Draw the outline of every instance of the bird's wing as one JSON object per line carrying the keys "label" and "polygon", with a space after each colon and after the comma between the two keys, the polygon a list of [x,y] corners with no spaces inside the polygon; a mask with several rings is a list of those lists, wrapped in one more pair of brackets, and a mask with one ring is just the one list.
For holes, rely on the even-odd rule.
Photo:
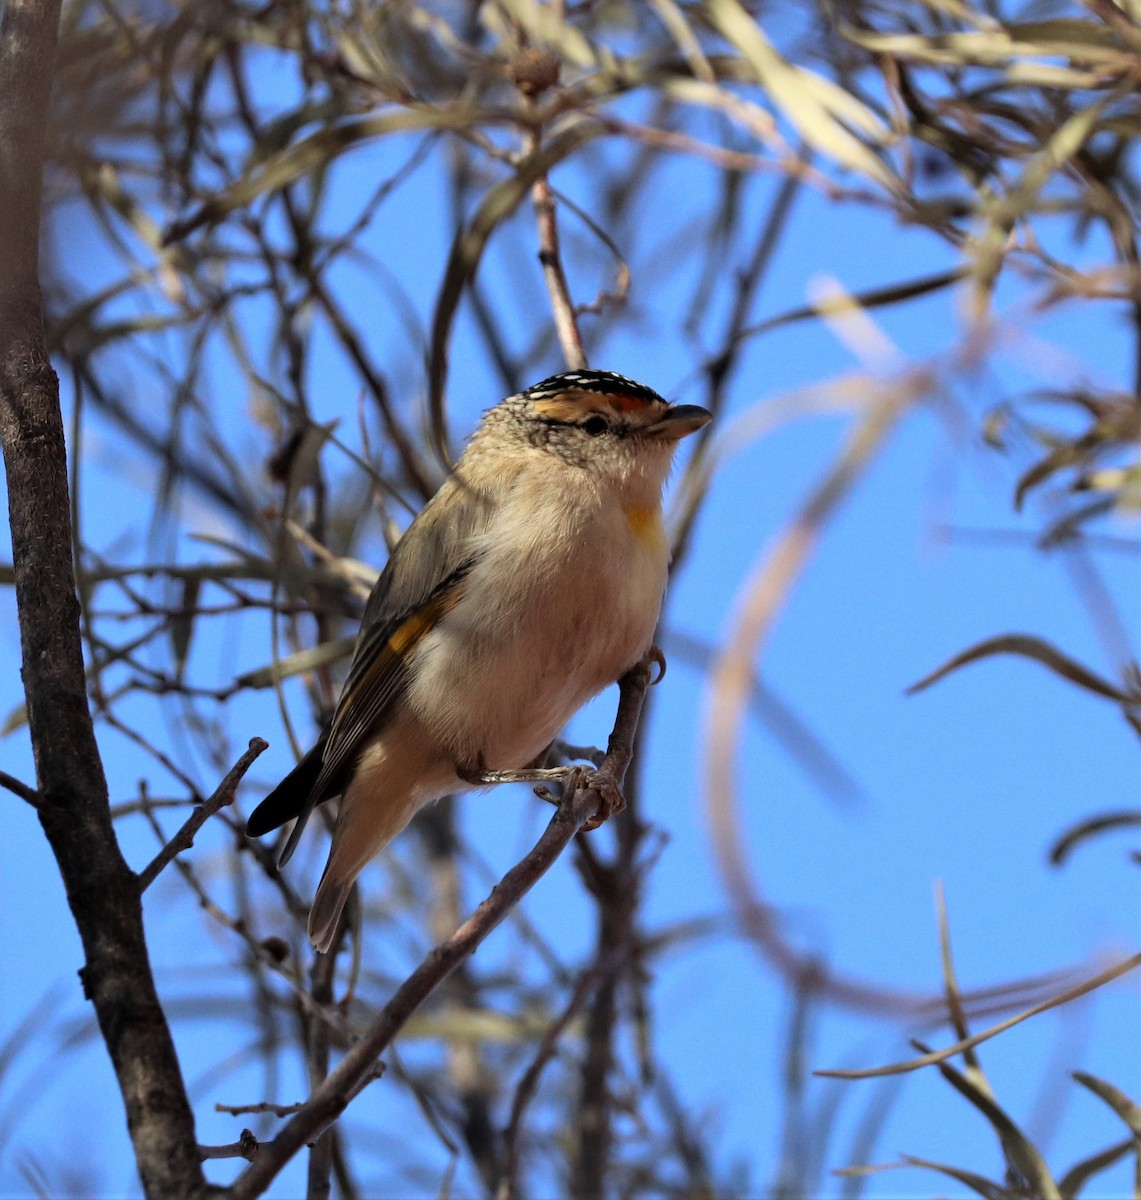
{"label": "bird's wing", "polygon": [[331,723],[322,755],[322,767],[312,790],[318,801],[331,793],[370,735],[374,734],[408,682],[408,662],[415,648],[462,596],[465,578],[477,560],[476,538],[487,530],[495,505],[489,493],[453,474],[402,536],[368,599],[353,659]]}
{"label": "bird's wing", "polygon": [[[296,818],[295,825],[279,857],[279,867],[289,861],[313,808],[344,788],[354,760],[408,684],[408,661],[417,644],[460,599],[465,578],[479,557],[478,538],[490,525],[495,505],[488,488],[472,485],[457,472],[450,477],[402,536],[369,596],[350,668],[331,725],[293,771],[255,808],[246,829],[254,837]],[[509,491],[512,479],[500,477],[496,484],[496,496]]]}

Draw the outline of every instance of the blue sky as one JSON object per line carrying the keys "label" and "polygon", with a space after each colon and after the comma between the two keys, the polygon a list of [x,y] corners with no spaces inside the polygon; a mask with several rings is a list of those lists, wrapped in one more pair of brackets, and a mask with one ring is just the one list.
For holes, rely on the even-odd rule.
{"label": "blue sky", "polygon": [[[1090,813],[1137,804],[1137,740],[1108,703],[1074,689],[1027,660],[989,659],[912,698],[903,689],[962,648],[1000,632],[1033,632],[1104,674],[1113,674],[1062,553],[1037,553],[1032,539],[1052,513],[1045,493],[1014,513],[1013,485],[1032,458],[1024,445],[1004,457],[980,443],[984,413],[1019,390],[1084,381],[1130,387],[1129,339],[1119,312],[1074,304],[1038,317],[1015,284],[1001,290],[995,315],[1001,348],[974,374],[950,369],[963,328],[957,296],[943,293],[875,317],[909,363],[934,359],[945,393],[910,412],[828,529],[768,639],[759,667],[767,684],[806,722],[856,784],[854,797],[827,796],[758,719],[747,722],[737,761],[743,850],[788,939],[840,972],[899,989],[937,992],[941,975],[932,888],[943,881],[961,984],[970,989],[1084,963],[1093,969],[1138,947],[1137,872],[1121,834],[1088,844],[1060,871],[1044,861],[1051,840]],[[757,1191],[773,1181],[780,1158],[781,1070],[790,996],[728,920],[722,932],[665,956],[655,967],[654,1034],[687,1103],[707,1114],[718,1165],[743,1164]],[[800,417],[739,448],[716,475],[690,554],[672,584],[663,626],[717,648],[731,631],[743,582],[839,450],[850,418],[831,414]],[[1016,1120],[1057,1125],[1043,1147],[1057,1172],[1125,1135],[1110,1112],[1067,1078],[1079,1066],[1141,1099],[1141,1040],[1135,979],[1020,1027],[981,1050],[998,1098]],[[646,917],[651,929],[729,911],[706,827],[702,740],[710,702],[705,675],[676,655],[654,703],[646,757],[644,809],[668,839],[649,883]],[[134,1185],[116,1095],[101,1049],[93,1044],[59,1061],[47,1036],[23,1049],[0,1083],[0,1114],[21,1113],[0,1156],[0,1195],[29,1196],[28,1162],[58,1168],[61,1127],[103,1195],[125,1194]],[[0,938],[15,971],[0,980],[0,1038],[38,1009],[50,1030],[82,1018],[77,949],[58,879],[30,810],[11,797],[1,883]],[[857,291],[953,266],[948,247],[883,215],[838,207],[805,190],[753,313],[757,321],[802,304],[821,275]],[[668,285],[635,275],[630,314],[591,365],[631,374],[677,400],[697,402],[692,352],[673,328],[701,262],[695,256]],[[997,1175],[1002,1161],[985,1122],[931,1071],[905,1081],[873,1155],[880,1162],[903,1152]],[[718,430],[726,437],[734,418],[862,367],[826,324],[808,321],[758,337],[745,354]],[[365,240],[427,318],[451,232],[431,163],[394,195]],[[181,885],[171,874],[146,908],[161,988],[170,999],[215,993],[231,944],[173,899]],[[93,423],[83,481],[89,539],[109,551],[150,501],[153,480],[120,463],[114,433]],[[824,1008],[815,1013],[807,1048],[811,1068],[880,1064],[910,1054],[899,1025]],[[547,815],[521,790],[463,799],[462,827],[496,872],[508,868]],[[344,270],[339,278],[373,350],[411,400],[423,385],[416,349],[366,273]],[[526,900],[527,916],[569,955],[589,950],[590,908],[565,861]],[[518,251],[493,252],[479,276],[489,291],[519,295],[509,342],[529,342],[543,294],[538,274]],[[291,760],[273,700],[256,695],[230,704],[225,719],[235,746],[257,733],[273,744],[251,777],[269,785]],[[497,398],[465,317],[452,347],[451,412],[458,431]],[[677,159],[665,171],[643,218],[647,245],[685,209],[708,204],[709,172]],[[1092,555],[1131,635],[1138,631],[1137,525],[1119,518],[1103,526],[1133,548]],[[214,674],[267,661],[266,625],[248,622],[240,633],[196,643],[195,669]],[[195,1091],[203,1141],[231,1141],[241,1124],[213,1112],[214,1102],[255,1099],[261,1077],[251,1068]],[[841,1097],[828,1163],[840,1166],[875,1085],[811,1082],[810,1104]],[[327,346],[321,353],[318,420],[341,418],[341,435],[355,444],[357,394]],[[147,774],[157,795],[172,787],[114,734],[102,734],[113,798],[125,799]],[[12,595],[0,592],[0,709],[17,704],[19,651]],[[226,1020],[177,1024],[190,1080],[216,1059]],[[332,174],[347,213],[361,185],[408,148],[359,153]],[[865,1195],[894,1198],[947,1190],[932,1176],[901,1171],[870,1180]],[[263,435],[246,425],[247,396],[236,393],[221,422],[226,436],[264,458]],[[608,731],[614,696],[607,694],[574,721],[574,738],[600,742]],[[32,778],[24,730],[0,742],[3,769]],[[396,973],[413,962],[408,931],[397,931],[377,968]],[[141,868],[155,849],[145,828],[123,827],[130,862]],[[131,709],[157,736],[178,743],[152,700]],[[370,1121],[407,1111],[379,1085],[368,1103]],[[188,508],[188,532],[226,532],[220,514]],[[207,835],[192,852],[204,871],[217,867],[223,840]],[[290,872],[313,879],[324,849],[313,838]],[[1119,1167],[1092,1196],[1124,1195],[1129,1172]],[[1015,532],[1025,545],[988,544],[963,531]],[[588,195],[574,167],[555,176],[572,197]],[[582,268],[579,295],[589,296],[606,278]],[[748,202],[759,217],[772,185],[760,182]],[[478,954],[480,967],[501,961],[495,937]],[[301,1177],[294,1171],[270,1194],[288,1197]],[[184,562],[208,553],[188,540],[178,548]],[[122,365],[124,387],[144,386],[135,367]],[[219,357],[213,389],[232,387]],[[1095,240],[1082,251],[1092,261],[1106,252]]]}

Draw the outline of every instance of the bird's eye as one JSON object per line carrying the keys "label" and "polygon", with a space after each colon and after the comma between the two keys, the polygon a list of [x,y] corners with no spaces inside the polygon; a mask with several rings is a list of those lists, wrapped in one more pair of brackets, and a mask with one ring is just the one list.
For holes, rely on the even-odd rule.
{"label": "bird's eye", "polygon": [[587,419],[581,426],[586,433],[592,437],[596,437],[606,432],[608,428],[608,422],[601,416],[596,415]]}

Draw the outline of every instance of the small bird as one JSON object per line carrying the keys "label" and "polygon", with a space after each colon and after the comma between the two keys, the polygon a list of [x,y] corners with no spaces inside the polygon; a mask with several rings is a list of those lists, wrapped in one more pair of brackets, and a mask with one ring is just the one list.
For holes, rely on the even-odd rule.
{"label": "small bird", "polygon": [[709,423],[712,414],[698,406],[670,404],[649,387],[609,371],[579,370],[550,377],[488,409],[452,472],[400,539],[369,596],[346,681],[330,724],[312,749],[251,814],[246,833],[257,837],[297,818],[278,865],[287,862],[314,807],[341,795],[329,857],[308,918],[308,935],[317,951],[329,951],[352,884],[369,860],[402,830],[420,807],[446,794],[472,789],[483,773],[518,770],[538,760],[576,710],[638,662],[651,645],[666,582],[670,551],[662,520],[662,492],[678,441]]}

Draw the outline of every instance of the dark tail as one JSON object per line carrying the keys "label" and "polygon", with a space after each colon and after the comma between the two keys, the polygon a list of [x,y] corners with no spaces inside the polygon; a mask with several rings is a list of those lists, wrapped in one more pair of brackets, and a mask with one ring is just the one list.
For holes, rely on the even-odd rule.
{"label": "dark tail", "polygon": [[298,764],[256,808],[247,822],[246,833],[252,837],[261,836],[300,816],[310,805],[311,794],[322,767],[322,755],[326,740],[324,735]]}
{"label": "dark tail", "polygon": [[343,791],[346,772],[344,768],[321,786],[320,794],[315,791],[323,766],[323,754],[328,736],[326,732],[289,774],[282,781],[256,808],[247,822],[246,833],[250,836],[260,836],[294,819],[296,823],[278,857],[278,867],[284,866],[295,850],[307,821],[316,806]]}

